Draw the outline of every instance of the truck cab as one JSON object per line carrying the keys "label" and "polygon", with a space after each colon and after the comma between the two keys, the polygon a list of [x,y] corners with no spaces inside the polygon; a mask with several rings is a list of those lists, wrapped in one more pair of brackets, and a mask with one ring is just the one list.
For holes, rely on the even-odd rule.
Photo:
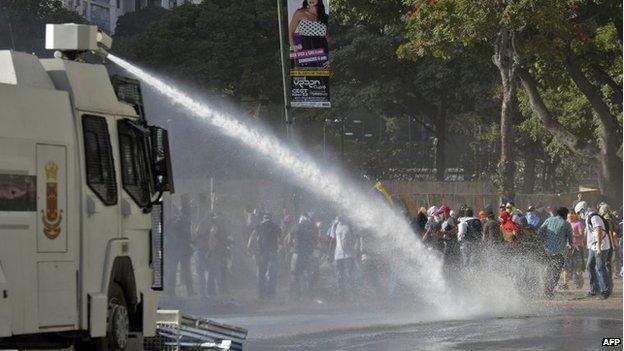
{"label": "truck cab", "polygon": [[32,54],[0,50],[0,191],[0,348],[49,348],[73,345],[78,349],[125,349],[131,337],[154,336],[159,292],[163,286],[163,255],[162,194],[173,190],[167,130],[148,124],[144,113],[139,82],[119,76],[110,77],[104,65],[81,62],[81,53],[111,45],[93,25],[47,25],[46,48],[60,50],[54,59],[40,59]]}

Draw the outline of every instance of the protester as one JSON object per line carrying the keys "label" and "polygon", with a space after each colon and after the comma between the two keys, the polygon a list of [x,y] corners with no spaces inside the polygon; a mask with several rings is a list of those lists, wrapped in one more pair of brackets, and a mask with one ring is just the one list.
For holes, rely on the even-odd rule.
{"label": "protester", "polygon": [[494,213],[490,209],[490,211],[486,213],[487,217],[485,222],[483,226],[483,234],[482,238],[483,242],[491,246],[500,245],[504,240],[501,230],[501,226]]}
{"label": "protester", "polygon": [[584,224],[579,219],[577,215],[573,213],[568,213],[568,221],[572,228],[572,243],[571,248],[568,249],[564,271],[562,290],[568,289],[568,283],[571,278],[579,289],[583,287],[583,272],[585,269],[585,257],[584,253],[586,249],[585,246]]}
{"label": "protester", "polygon": [[566,252],[566,248],[571,246],[572,242],[572,228],[566,219],[569,211],[564,206],[556,210],[557,215],[547,219],[538,230],[538,237],[542,240],[547,261],[547,265],[545,281],[544,293],[547,298],[554,298],[554,289],[559,280],[560,274],[564,264],[564,255]]}
{"label": "protester", "polygon": [[534,206],[530,206],[527,208],[526,215],[526,219],[528,228],[535,231],[539,228],[540,222],[541,220],[539,214],[535,209]]}
{"label": "protester", "polygon": [[355,260],[359,253],[359,245],[360,243],[352,225],[342,216],[338,216],[335,222],[330,228],[330,236],[332,243],[329,257],[333,257],[336,272],[337,286],[338,294],[341,300],[351,300],[353,295],[355,276]]}
{"label": "protester", "polygon": [[488,216],[486,212],[482,210],[478,213],[478,218],[484,225],[487,220]]}
{"label": "protester", "polygon": [[210,224],[207,257],[207,291],[209,295],[214,296],[222,294],[226,291],[225,280],[225,274],[227,270],[228,244],[230,240],[226,226],[218,212],[212,213]]}
{"label": "protester", "polygon": [[590,286],[588,296],[595,296],[598,292],[603,300],[609,297],[611,290],[609,283],[609,278],[606,266],[606,261],[611,247],[604,221],[602,219],[595,210],[591,209],[586,201],[580,201],[575,208],[575,212],[585,221],[586,229],[586,242],[588,249],[587,271],[589,276]]}
{"label": "protester", "polygon": [[610,287],[614,286],[613,285],[613,271],[612,266],[613,258],[615,255],[615,249],[617,246],[616,222],[612,211],[609,205],[605,203],[602,203],[599,208],[598,213],[603,219],[607,223],[605,223],[608,233],[607,237],[609,240],[611,249],[607,257],[606,266],[609,277],[610,283]]}
{"label": "protester", "polygon": [[425,235],[423,237],[423,241],[431,247],[441,252],[444,250],[444,242],[442,236],[442,225],[444,221],[449,217],[450,209],[445,205],[443,205],[439,208],[432,206],[430,209],[431,215],[425,227],[426,229]]}
{"label": "protester", "polygon": [[578,193],[577,196],[578,197],[574,200],[571,208],[575,209],[578,203],[582,202],[583,200],[583,195],[582,193]]}
{"label": "protester", "polygon": [[528,223],[525,216],[521,210],[519,209],[514,209],[512,213],[512,221],[516,224],[519,229],[523,229],[528,227]]}
{"label": "protester", "polygon": [[314,287],[315,277],[317,270],[317,263],[314,256],[319,237],[318,229],[313,221],[313,213],[309,212],[302,214],[295,229],[291,238],[294,251],[291,266],[292,277],[291,284],[291,293],[295,299],[299,299],[305,296],[311,297],[314,292]]}
{"label": "protester", "polygon": [[259,299],[271,299],[275,297],[276,292],[278,265],[278,254],[279,240],[281,236],[281,229],[273,222],[271,213],[266,212],[263,216],[262,220],[253,231],[249,239],[247,246],[248,250],[251,250],[252,246],[256,246],[256,258],[258,279],[257,288]]}
{"label": "protester", "polygon": [[446,267],[456,267],[459,256],[459,246],[457,238],[457,234],[458,230],[457,225],[458,224],[457,215],[454,211],[450,210],[443,223],[441,227],[442,235],[442,239],[444,246],[443,252],[444,256],[444,262]]}
{"label": "protester", "polygon": [[210,213],[206,216],[197,222],[197,235],[194,241],[195,255],[197,264],[198,282],[198,290],[202,297],[207,298],[210,296],[207,277],[210,271],[210,265],[208,259],[210,247],[210,235],[212,224]]}
{"label": "protester", "polygon": [[474,217],[473,209],[469,207],[463,210],[463,216],[459,218],[458,231],[458,241],[460,245],[460,251],[462,262],[462,268],[468,268],[473,266],[476,264],[478,252],[478,242],[482,237],[482,223],[478,219]]}
{"label": "protester", "polygon": [[420,207],[420,208],[417,214],[412,220],[410,224],[411,227],[414,232],[418,236],[421,238],[424,236],[425,231],[425,227],[428,220],[427,215],[427,211],[424,207]]}
{"label": "protester", "polygon": [[179,213],[174,219],[172,225],[172,236],[170,237],[171,243],[171,264],[168,264],[169,272],[167,272],[168,282],[167,286],[172,287],[168,294],[171,296],[175,296],[176,281],[179,265],[181,279],[186,291],[188,297],[195,295],[190,262],[192,254],[191,239],[191,224],[189,218],[191,211],[190,197],[185,193],[181,198],[181,205]]}
{"label": "protester", "polygon": [[512,220],[509,212],[505,210],[500,213],[501,225],[501,230],[503,234],[503,237],[506,242],[512,242],[515,240],[518,230],[517,224],[514,222]]}

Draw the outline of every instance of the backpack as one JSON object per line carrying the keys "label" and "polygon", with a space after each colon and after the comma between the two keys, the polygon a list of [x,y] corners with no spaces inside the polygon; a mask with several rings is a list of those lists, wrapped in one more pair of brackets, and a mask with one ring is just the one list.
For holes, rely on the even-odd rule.
{"label": "backpack", "polygon": [[595,216],[597,216],[603,221],[604,225],[603,231],[606,233],[608,233],[610,232],[610,228],[609,221],[599,214],[597,213],[591,213],[587,219],[587,223],[586,224],[589,229],[590,227],[592,232],[594,228],[591,223],[591,219]]}
{"label": "backpack", "polygon": [[467,228],[466,233],[464,237],[464,240],[469,241],[475,241],[481,238],[482,232],[482,224],[480,220],[476,219],[471,219],[467,221],[466,220]]}

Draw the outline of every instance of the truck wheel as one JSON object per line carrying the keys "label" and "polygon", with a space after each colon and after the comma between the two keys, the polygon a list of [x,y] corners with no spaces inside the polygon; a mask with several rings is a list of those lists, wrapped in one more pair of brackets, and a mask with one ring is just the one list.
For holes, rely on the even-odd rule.
{"label": "truck wheel", "polygon": [[105,351],[121,351],[125,350],[128,342],[129,326],[129,317],[126,300],[121,286],[115,282],[111,282],[108,293],[107,333],[106,337],[100,338],[94,338],[87,341],[78,341],[75,345],[75,350],[80,351],[84,350]]}
{"label": "truck wheel", "polygon": [[120,285],[116,283],[111,283],[108,295],[109,303],[107,321],[107,332],[108,350],[125,350],[128,342],[129,326],[129,317],[126,300],[122,289]]}

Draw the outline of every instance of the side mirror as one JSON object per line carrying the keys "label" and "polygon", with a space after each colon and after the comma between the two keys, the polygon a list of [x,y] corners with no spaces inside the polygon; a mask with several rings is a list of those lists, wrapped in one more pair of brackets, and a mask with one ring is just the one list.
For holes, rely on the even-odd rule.
{"label": "side mirror", "polygon": [[152,159],[155,190],[161,193],[167,191],[173,193],[174,189],[170,153],[168,137],[168,131],[159,127],[151,126],[149,128],[152,147]]}

